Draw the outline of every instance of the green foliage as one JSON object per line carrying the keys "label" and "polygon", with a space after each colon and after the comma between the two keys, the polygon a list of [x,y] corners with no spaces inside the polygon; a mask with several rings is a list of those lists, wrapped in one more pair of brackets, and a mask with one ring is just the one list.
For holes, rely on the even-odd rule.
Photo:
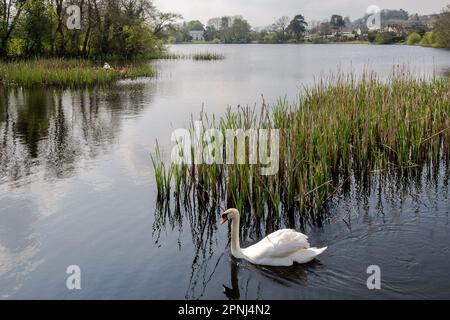
{"label": "green foliage", "polygon": [[414,32],[407,37],[406,42],[409,45],[416,45],[420,43],[422,39],[420,35],[418,33]]}
{"label": "green foliage", "polygon": [[0,63],[0,85],[12,86],[31,87],[41,86],[71,88],[87,87],[97,85],[106,85],[121,79],[130,79],[141,77],[150,77],[155,75],[153,68],[147,63],[118,66],[109,70],[103,69],[101,65],[95,65],[92,61],[82,60],[60,59],[39,59],[34,60],[15,62],[8,62]]}
{"label": "green foliage", "polygon": [[[89,1],[73,0],[5,0],[0,2],[0,53],[4,59],[6,57],[15,59],[19,58],[51,56],[58,57],[111,58],[111,57],[127,59],[153,56],[160,46],[159,35],[163,29],[168,27],[180,16],[176,14],[159,12],[153,5],[152,0],[94,0]],[[67,24],[68,19],[75,16],[67,14],[66,9],[70,5],[78,5],[81,10],[80,25],[81,29],[68,29]]]}
{"label": "green foliage", "polygon": [[342,16],[334,14],[331,18],[330,21],[330,26],[335,29],[340,29],[344,27],[345,27],[345,22]]}
{"label": "green foliage", "polygon": [[368,34],[368,41],[372,43],[375,42],[377,34],[377,32],[375,31],[369,31]]}
{"label": "green foliage", "polygon": [[226,58],[223,54],[212,52],[202,52],[191,54],[181,54],[164,51],[157,57],[158,59],[167,60],[189,59],[196,60],[194,61],[205,60],[222,60]]}
{"label": "green foliage", "polygon": [[430,46],[434,47],[438,46],[437,40],[437,36],[436,32],[427,32],[422,38],[420,45],[425,46]]}
{"label": "green foliage", "polygon": [[306,26],[308,25],[306,22],[304,17],[300,14],[297,14],[290,23],[288,27],[288,29],[295,37],[298,40],[303,37],[306,30]]}
{"label": "green foliage", "polygon": [[51,8],[49,2],[45,0],[36,0],[32,1],[27,1],[24,10],[24,14],[23,18],[20,22],[19,29],[23,30],[25,45],[25,54],[31,56],[40,54],[43,52],[45,45],[49,43],[51,32],[52,34]]}
{"label": "green foliage", "polygon": [[393,32],[378,32],[375,37],[375,43],[380,44],[392,44],[397,42],[400,40],[397,35]]}
{"label": "green foliage", "polygon": [[225,59],[225,56],[222,54],[211,52],[207,52],[205,53],[196,53],[192,55],[192,59],[197,61],[202,60],[221,60]]}
{"label": "green foliage", "polygon": [[229,31],[230,35],[230,41],[233,43],[245,43],[249,42],[249,35],[251,28],[251,27],[248,22],[244,19],[240,18],[235,18],[233,22]]}
{"label": "green foliage", "polygon": [[276,32],[269,32],[264,36],[263,40],[265,44],[266,43],[273,44],[278,42],[278,36]]}
{"label": "green foliage", "polygon": [[219,41],[218,43],[220,43],[220,38],[219,30],[216,29],[215,26],[207,26],[205,30],[204,36],[206,41],[213,41],[213,44],[216,39]]}
{"label": "green foliage", "polygon": [[310,37],[309,41],[315,44],[319,44],[326,43],[327,41],[327,40],[322,38],[322,37],[318,36],[320,35],[316,33],[315,34],[311,34]]}
{"label": "green foliage", "polygon": [[204,25],[198,20],[195,20],[188,22],[187,27],[189,31],[203,31],[204,29]]}
{"label": "green foliage", "polygon": [[[279,170],[272,176],[261,176],[262,164],[217,164],[175,165],[165,166],[158,145],[152,157],[158,192],[158,202],[163,205],[173,197],[180,203],[194,202],[200,206],[215,203],[228,207],[246,208],[250,212],[261,212],[268,209],[279,214],[281,208],[290,213],[296,212],[317,220],[332,196],[341,191],[342,183],[351,179],[357,179],[362,185],[372,177],[375,170],[381,173],[383,178],[403,178],[418,168],[439,166],[443,159],[449,159],[450,150],[449,120],[450,108],[449,99],[450,79],[437,79],[430,81],[411,77],[406,70],[399,70],[386,82],[382,81],[372,73],[367,73],[357,80],[355,75],[340,75],[318,83],[304,92],[298,102],[292,105],[281,99],[272,108],[264,104],[259,108],[239,108],[235,111],[230,110],[220,119],[201,115],[199,120],[205,129],[214,128],[224,133],[226,129],[279,129]],[[227,159],[227,149],[224,145],[222,158]],[[248,148],[244,157],[249,158]],[[175,192],[170,191],[171,186],[175,187]]]}

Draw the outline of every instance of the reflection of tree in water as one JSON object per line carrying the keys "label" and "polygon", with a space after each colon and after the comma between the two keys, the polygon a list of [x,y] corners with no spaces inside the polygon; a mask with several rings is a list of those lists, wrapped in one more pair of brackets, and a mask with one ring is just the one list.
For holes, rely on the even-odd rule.
{"label": "reflection of tree in water", "polygon": [[8,181],[15,181],[41,170],[45,178],[60,178],[70,176],[74,171],[78,160],[92,158],[108,150],[120,132],[122,115],[141,113],[143,106],[144,83],[110,88],[75,91],[66,91],[46,89],[38,89],[26,90],[19,89],[9,90],[0,90],[0,170],[3,182]]}

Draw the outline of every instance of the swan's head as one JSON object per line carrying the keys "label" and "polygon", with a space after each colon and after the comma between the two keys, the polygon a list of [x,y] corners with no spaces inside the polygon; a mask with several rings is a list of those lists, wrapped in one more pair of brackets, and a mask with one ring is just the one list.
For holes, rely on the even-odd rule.
{"label": "swan's head", "polygon": [[231,220],[239,216],[239,212],[238,210],[234,208],[229,208],[231,209],[227,209],[222,215],[222,219],[220,220],[220,224],[224,224],[226,221]]}

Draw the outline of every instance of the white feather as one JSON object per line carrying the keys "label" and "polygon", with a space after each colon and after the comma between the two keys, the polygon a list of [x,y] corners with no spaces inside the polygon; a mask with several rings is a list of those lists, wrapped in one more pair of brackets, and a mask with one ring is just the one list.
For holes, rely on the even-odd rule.
{"label": "white feather", "polygon": [[268,235],[257,243],[247,248],[241,249],[239,242],[239,212],[235,209],[229,209],[224,213],[229,215],[232,222],[232,230],[231,253],[237,258],[245,259],[254,264],[273,266],[290,266],[295,262],[300,264],[310,262],[327,249],[327,247],[321,248],[311,248],[306,235],[291,229],[281,229]]}

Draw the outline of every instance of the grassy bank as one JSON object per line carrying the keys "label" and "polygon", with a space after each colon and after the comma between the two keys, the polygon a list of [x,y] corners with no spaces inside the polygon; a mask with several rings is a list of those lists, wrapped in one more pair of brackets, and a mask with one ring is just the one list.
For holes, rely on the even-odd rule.
{"label": "grassy bank", "polygon": [[[352,178],[367,184],[374,172],[381,172],[390,177],[403,176],[430,162],[435,168],[442,159],[450,160],[450,79],[426,81],[402,73],[385,82],[378,79],[376,75],[369,73],[357,80],[353,75],[332,77],[326,81],[321,81],[304,92],[298,103],[291,105],[282,100],[270,107],[264,104],[259,108],[241,108],[229,110],[223,118],[200,116],[204,128],[217,128],[225,135],[225,129],[248,129],[253,128],[280,129],[279,150],[279,172],[271,176],[260,175],[261,165],[240,165],[228,164],[170,165],[163,161],[158,147],[152,157],[160,204],[168,204],[173,197],[178,204],[193,201],[199,206],[215,203],[225,207],[236,207],[256,215],[268,211],[279,212],[280,208],[287,212],[297,212],[317,220],[330,198],[341,190],[342,186]],[[226,147],[222,151],[226,160]]]}
{"label": "grassy bank", "polygon": [[12,62],[0,62],[0,85],[9,86],[35,87],[37,86],[60,87],[68,87],[72,88],[79,87],[86,87],[98,85],[106,85],[122,79],[132,79],[140,77],[150,77],[155,75],[153,68],[147,63],[134,64],[118,66],[108,70],[103,69],[101,63],[96,63],[86,60],[60,59],[40,59],[36,60],[31,60]]}

